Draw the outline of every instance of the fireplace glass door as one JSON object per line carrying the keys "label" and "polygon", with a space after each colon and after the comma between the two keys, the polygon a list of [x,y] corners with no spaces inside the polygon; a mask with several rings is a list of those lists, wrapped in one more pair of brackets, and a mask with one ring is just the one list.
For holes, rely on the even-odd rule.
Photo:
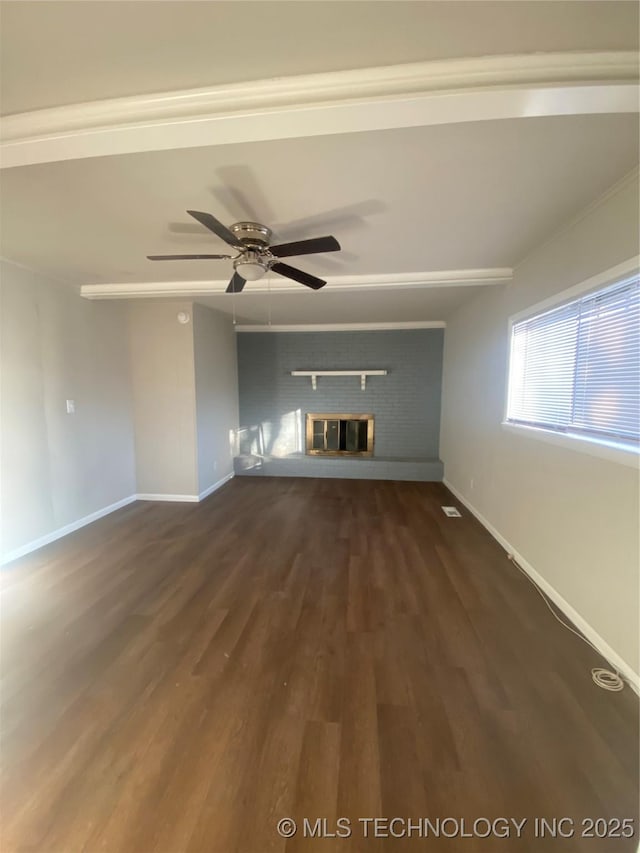
{"label": "fireplace glass door", "polygon": [[310,413],[307,417],[307,453],[313,455],[365,455],[369,456],[373,454],[373,430],[374,420],[373,415]]}

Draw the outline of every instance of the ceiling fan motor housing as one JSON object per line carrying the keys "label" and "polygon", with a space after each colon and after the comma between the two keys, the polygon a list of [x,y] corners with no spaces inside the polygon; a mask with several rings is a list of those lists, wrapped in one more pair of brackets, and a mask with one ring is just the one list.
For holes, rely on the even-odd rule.
{"label": "ceiling fan motor housing", "polygon": [[261,224],[253,222],[244,221],[238,222],[230,226],[231,231],[247,248],[264,249],[268,248],[271,239],[272,233],[271,229]]}
{"label": "ceiling fan motor housing", "polygon": [[239,222],[230,226],[231,231],[243,245],[245,249],[241,251],[241,255],[233,261],[234,268],[237,274],[246,280],[255,281],[262,277],[269,269],[269,259],[263,253],[268,250],[272,232],[267,227],[255,222]]}

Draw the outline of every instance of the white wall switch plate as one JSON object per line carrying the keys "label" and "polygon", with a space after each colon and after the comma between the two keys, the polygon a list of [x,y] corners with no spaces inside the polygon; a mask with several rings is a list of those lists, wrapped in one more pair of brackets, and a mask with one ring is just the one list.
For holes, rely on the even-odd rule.
{"label": "white wall switch plate", "polygon": [[66,402],[66,410],[67,414],[74,414],[75,412],[75,401],[71,399],[67,399]]}

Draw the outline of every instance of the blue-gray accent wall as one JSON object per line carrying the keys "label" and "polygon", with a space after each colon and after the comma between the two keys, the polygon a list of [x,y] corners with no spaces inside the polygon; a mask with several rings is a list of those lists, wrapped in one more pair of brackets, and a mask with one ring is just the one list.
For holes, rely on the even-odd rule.
{"label": "blue-gray accent wall", "polygon": [[[439,461],[439,440],[444,328],[406,330],[280,333],[241,333],[237,334],[238,348],[240,427],[239,458],[236,463],[236,473],[405,479],[442,479],[442,467]],[[374,458],[310,457],[304,455],[305,414],[309,412],[373,413],[375,417]],[[317,390],[313,392],[310,377],[292,377],[291,370],[320,370],[361,369],[386,369],[389,375],[368,377],[365,391],[360,390],[360,377],[318,377]]]}

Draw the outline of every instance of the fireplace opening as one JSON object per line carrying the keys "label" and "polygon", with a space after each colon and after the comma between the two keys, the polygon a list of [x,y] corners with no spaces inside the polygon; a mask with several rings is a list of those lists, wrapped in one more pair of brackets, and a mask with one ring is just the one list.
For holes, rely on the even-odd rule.
{"label": "fireplace opening", "polygon": [[374,418],[373,414],[315,413],[307,413],[306,418],[306,453],[312,455],[336,455],[373,456],[374,428]]}

